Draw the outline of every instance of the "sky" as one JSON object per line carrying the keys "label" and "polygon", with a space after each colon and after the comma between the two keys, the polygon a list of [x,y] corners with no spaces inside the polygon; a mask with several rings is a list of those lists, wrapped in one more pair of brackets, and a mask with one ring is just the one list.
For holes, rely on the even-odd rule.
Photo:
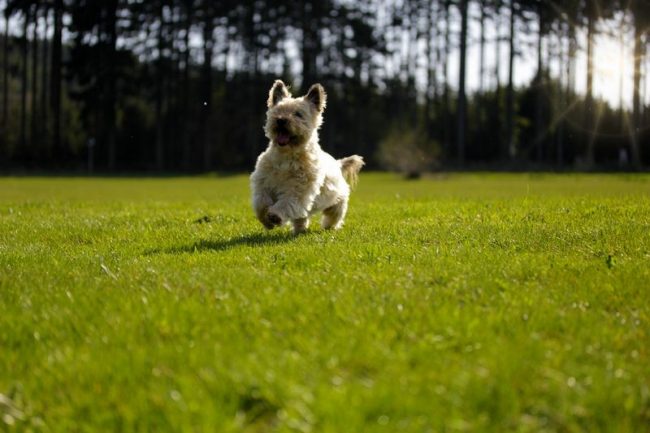
{"label": "sky", "polygon": [[[622,35],[623,40],[602,34],[596,38],[594,57],[594,92],[597,97],[601,97],[615,107],[620,106],[621,101],[626,108],[631,108],[633,63],[632,50],[632,33]],[[529,28],[518,32],[520,52],[515,64],[514,80],[517,87],[529,83],[536,72],[537,64],[535,23],[531,23]],[[470,10],[469,35],[470,41],[467,57],[467,87],[469,92],[475,92],[479,87],[479,26],[478,19],[480,12],[478,5],[472,4]],[[488,72],[486,86],[493,89],[495,82],[495,65],[496,57],[494,41],[496,35],[493,23],[488,20],[486,27],[486,37],[487,41],[485,62]],[[579,48],[576,65],[575,88],[580,93],[584,93],[586,88],[586,36],[584,31],[579,31],[577,36]],[[501,42],[500,77],[501,83],[506,83],[508,76],[508,46],[506,42]],[[453,85],[457,80],[459,68],[459,54],[457,49],[452,49],[449,62],[449,74]],[[11,34],[18,34],[20,26],[19,18],[12,18],[9,26]],[[646,105],[650,103],[650,79],[644,81]],[[561,65],[556,61],[550,65],[551,73],[557,77]],[[426,82],[426,75],[422,69],[418,83],[423,87]],[[458,19],[452,23],[452,31],[457,34],[459,27]],[[200,47],[200,36],[196,34],[193,45]],[[611,26],[614,22],[607,22],[600,25],[605,29]],[[288,49],[298,51],[295,47],[288,43]],[[0,25],[4,33],[4,19]],[[457,46],[457,41],[452,41],[453,46]],[[424,45],[419,48],[424,54]],[[508,29],[503,29],[501,33],[506,33]],[[650,58],[647,65],[650,69]],[[0,0],[2,7],[5,2]],[[298,66],[295,71],[301,71]]]}

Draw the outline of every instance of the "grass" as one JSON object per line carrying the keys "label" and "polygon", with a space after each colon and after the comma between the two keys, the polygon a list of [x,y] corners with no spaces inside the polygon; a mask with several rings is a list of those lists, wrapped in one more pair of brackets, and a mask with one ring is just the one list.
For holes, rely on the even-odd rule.
{"label": "grass", "polygon": [[93,432],[119,431],[304,432],[649,432],[650,424],[650,175],[460,175],[405,182],[391,175],[365,173],[354,195],[346,227],[337,233],[315,230],[297,238],[285,231],[264,232],[251,215],[245,176],[153,179],[0,178],[0,431]]}

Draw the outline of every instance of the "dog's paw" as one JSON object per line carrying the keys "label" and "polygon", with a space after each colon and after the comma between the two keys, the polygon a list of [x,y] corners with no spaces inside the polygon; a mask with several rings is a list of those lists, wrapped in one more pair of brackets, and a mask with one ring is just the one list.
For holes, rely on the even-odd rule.
{"label": "dog's paw", "polygon": [[282,221],[280,217],[274,213],[268,212],[266,216],[267,223],[272,227],[281,225]]}
{"label": "dog's paw", "polygon": [[272,230],[274,227],[275,229],[275,225],[274,225],[269,222],[265,220],[266,221],[262,221],[263,226],[268,230]]}

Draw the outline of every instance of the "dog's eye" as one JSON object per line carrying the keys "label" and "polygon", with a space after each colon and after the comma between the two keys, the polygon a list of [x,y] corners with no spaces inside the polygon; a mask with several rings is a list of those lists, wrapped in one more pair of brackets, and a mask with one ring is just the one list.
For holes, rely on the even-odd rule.
{"label": "dog's eye", "polygon": [[301,118],[303,118],[303,116],[302,112],[298,111],[297,111],[294,113],[296,117]]}

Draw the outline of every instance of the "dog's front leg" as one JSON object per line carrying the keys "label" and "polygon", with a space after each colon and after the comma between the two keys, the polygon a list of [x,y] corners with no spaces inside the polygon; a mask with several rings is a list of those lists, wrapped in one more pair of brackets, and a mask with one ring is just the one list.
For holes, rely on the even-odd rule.
{"label": "dog's front leg", "polygon": [[293,222],[298,221],[300,226],[295,232],[301,232],[305,230],[307,225],[306,220],[308,219],[313,203],[314,196],[308,193],[307,194],[297,195],[290,194],[281,196],[279,200],[268,209],[269,217],[277,216],[277,218],[282,222],[279,224],[283,224],[289,221]]}
{"label": "dog's front leg", "polygon": [[279,196],[277,201],[268,209],[269,216],[277,216],[283,224],[290,221],[294,224],[294,234],[305,232],[309,224],[308,220],[316,197],[320,189],[318,181],[301,185],[301,188],[297,188],[291,191],[286,191]]}
{"label": "dog's front leg", "polygon": [[281,224],[291,220],[307,218],[309,214],[309,208],[294,197],[283,197],[267,209],[270,218],[277,217],[281,222]]}
{"label": "dog's front leg", "polygon": [[258,219],[264,226],[266,228],[270,230],[281,224],[281,220],[277,215],[269,213],[269,209],[273,204],[272,196],[268,193],[262,192],[258,192],[253,195],[253,208]]}
{"label": "dog's front leg", "polygon": [[309,218],[302,218],[300,219],[295,219],[292,221],[293,227],[293,233],[297,235],[306,232],[309,226]]}

